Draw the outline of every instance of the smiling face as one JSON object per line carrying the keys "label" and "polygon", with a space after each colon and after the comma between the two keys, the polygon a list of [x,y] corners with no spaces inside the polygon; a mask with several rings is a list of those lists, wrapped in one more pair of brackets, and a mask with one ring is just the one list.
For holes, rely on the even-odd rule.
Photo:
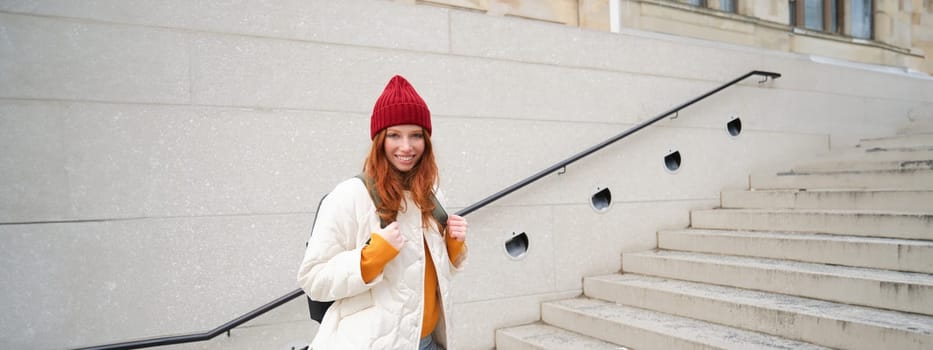
{"label": "smiling face", "polygon": [[421,126],[410,124],[390,126],[386,131],[384,145],[385,156],[394,167],[401,172],[408,172],[417,165],[425,150],[425,137],[423,128]]}

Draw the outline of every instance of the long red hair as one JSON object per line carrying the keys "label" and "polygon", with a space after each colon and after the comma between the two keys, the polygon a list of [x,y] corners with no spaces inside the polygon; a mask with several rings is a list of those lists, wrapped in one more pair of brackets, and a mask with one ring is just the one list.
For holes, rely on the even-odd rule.
{"label": "long red hair", "polygon": [[[373,179],[375,188],[381,200],[381,204],[376,208],[378,214],[383,221],[390,223],[397,220],[398,212],[402,210],[404,193],[405,189],[411,191],[413,200],[420,210],[422,215],[422,223],[424,227],[428,227],[430,221],[436,221],[432,215],[435,205],[431,198],[438,176],[438,170],[435,160],[429,133],[422,128],[425,145],[424,150],[417,164],[408,172],[399,172],[387,159],[384,148],[386,129],[379,131],[373,140],[369,154],[364,163],[363,171],[369,178]],[[443,223],[436,223],[439,229]]]}

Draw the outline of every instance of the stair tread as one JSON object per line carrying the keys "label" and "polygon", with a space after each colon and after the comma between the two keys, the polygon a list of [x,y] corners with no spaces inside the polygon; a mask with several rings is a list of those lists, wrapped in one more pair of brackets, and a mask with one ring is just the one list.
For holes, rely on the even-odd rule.
{"label": "stair tread", "polygon": [[852,236],[836,234],[801,232],[777,231],[749,230],[728,230],[716,229],[690,228],[689,229],[669,230],[661,230],[658,232],[665,232],[680,233],[700,235],[713,235],[746,238],[780,239],[789,240],[814,241],[829,241],[847,243],[879,244],[886,245],[894,245],[918,247],[933,247],[933,241],[927,240],[894,238],[863,236]]}
{"label": "stair tread", "polygon": [[[933,132],[915,132],[917,133],[905,134],[900,134],[877,137],[865,138],[860,139],[860,142],[872,141],[893,140],[920,138],[925,139],[933,137]],[[930,140],[933,141],[933,139]]]}
{"label": "stair tread", "polygon": [[869,148],[856,148],[836,150],[821,154],[812,160],[813,162],[826,161],[854,161],[863,160],[867,161],[884,160],[914,160],[928,158],[933,159],[933,151],[926,147],[920,147],[908,149],[890,149],[871,147]]}
{"label": "stair tread", "polygon": [[841,170],[825,169],[818,170],[816,169],[801,171],[790,170],[790,171],[779,172],[773,175],[780,176],[799,176],[822,175],[859,175],[863,174],[868,175],[903,175],[919,173],[922,174],[933,173],[933,170],[926,168],[905,168],[903,169],[845,169]]}
{"label": "stair tread", "polygon": [[628,253],[632,256],[646,256],[652,258],[659,258],[728,265],[749,267],[768,270],[779,270],[799,273],[823,275],[857,279],[872,280],[891,283],[900,283],[933,287],[933,275],[921,273],[897,271],[813,263],[776,259],[713,254],[679,251],[657,250],[645,252]]}
{"label": "stair tread", "polygon": [[907,192],[907,193],[914,192],[933,192],[933,189],[924,188],[912,189],[893,188],[891,189],[877,189],[873,188],[867,189],[847,189],[827,188],[825,189],[819,189],[803,191],[796,189],[765,189],[745,190],[727,189],[722,192],[741,192],[764,193],[802,193],[800,194],[812,193],[865,193],[869,194],[874,193],[898,193]]}
{"label": "stair tread", "polygon": [[859,148],[865,148],[867,143],[871,148],[870,144],[875,143],[908,143],[917,146],[929,146],[933,145],[933,134],[924,132],[919,133],[907,134],[861,139],[856,147]]}
{"label": "stair tread", "polygon": [[517,339],[541,349],[558,350],[572,350],[579,349],[602,350],[621,350],[628,349],[622,346],[613,344],[591,337],[539,322],[520,326],[500,329],[499,332]]}
{"label": "stair tread", "polygon": [[632,274],[613,274],[587,278],[617,284],[625,284],[707,299],[711,299],[756,307],[795,313],[880,327],[933,336],[933,317],[929,316],[874,308],[782,294],[671,279]]}
{"label": "stair tread", "polygon": [[933,151],[933,146],[925,145],[914,145],[912,146],[869,146],[861,147],[866,153],[881,152],[928,152]]}
{"label": "stair tread", "polygon": [[794,188],[820,189],[833,188],[843,188],[854,189],[865,188],[882,189],[905,188],[909,189],[918,188],[931,188],[933,176],[933,169],[899,169],[895,170],[829,170],[798,172],[792,171],[776,173],[752,173],[749,178],[749,187],[755,189]]}
{"label": "stair tread", "polygon": [[863,210],[881,210],[911,213],[933,213],[933,190],[927,189],[910,190],[906,189],[823,189],[802,191],[798,189],[782,189],[730,190],[721,190],[721,203],[723,208],[747,209],[762,208],[812,209]]}
{"label": "stair tread", "polygon": [[628,325],[673,337],[725,349],[828,349],[824,347],[757,332],[749,331],[689,318],[617,304],[597,299],[582,297],[580,298],[563,300],[545,303],[545,304],[612,322]]}
{"label": "stair tread", "polygon": [[745,212],[750,213],[773,213],[780,214],[784,213],[791,214],[816,214],[839,215],[857,215],[898,216],[924,218],[933,217],[933,213],[917,212],[912,212],[889,210],[861,209],[831,209],[791,208],[715,208],[713,209],[703,209],[693,210],[693,212],[727,211],[737,213]]}
{"label": "stair tread", "polygon": [[886,164],[889,163],[893,164],[902,163],[928,163],[933,161],[933,157],[928,153],[923,153],[923,156],[906,159],[875,159],[865,158],[843,159],[819,159],[808,162],[801,165],[795,166],[795,168],[804,167],[815,165],[853,164],[860,163],[882,163]]}
{"label": "stair tread", "polygon": [[718,209],[691,210],[691,227],[696,228],[755,230],[770,230],[821,233],[928,240],[933,240],[933,212],[910,212],[890,210],[835,209],[743,208],[718,208]]}
{"label": "stair tread", "polygon": [[831,160],[811,162],[795,166],[791,169],[791,172],[800,173],[817,172],[815,173],[846,171],[867,171],[888,170],[911,169],[924,169],[928,170],[933,169],[933,157],[926,159],[913,159],[909,160],[901,159],[875,160]]}

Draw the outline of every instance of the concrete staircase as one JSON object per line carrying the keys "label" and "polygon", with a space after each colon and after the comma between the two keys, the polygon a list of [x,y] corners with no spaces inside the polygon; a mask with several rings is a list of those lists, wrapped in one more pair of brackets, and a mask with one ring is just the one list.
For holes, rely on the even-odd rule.
{"label": "concrete staircase", "polygon": [[933,349],[933,132],[887,138],[863,140],[856,149],[836,153],[824,160],[800,166],[786,173],[750,177],[751,190],[722,192],[721,208],[691,212],[691,228],[658,232],[658,250],[623,254],[621,274],[584,278],[582,297],[543,303],[541,322],[497,331],[497,349],[828,349]]}

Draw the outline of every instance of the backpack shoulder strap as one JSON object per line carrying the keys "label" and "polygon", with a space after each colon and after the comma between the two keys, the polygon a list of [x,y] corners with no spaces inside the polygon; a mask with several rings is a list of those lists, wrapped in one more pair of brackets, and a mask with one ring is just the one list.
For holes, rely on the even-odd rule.
{"label": "backpack shoulder strap", "polygon": [[448,219],[448,215],[446,211],[440,203],[436,197],[434,193],[432,193],[431,198],[435,206],[434,210],[432,212],[433,216],[439,225],[440,231],[443,236],[446,228],[446,224]]}
{"label": "backpack shoulder strap", "polygon": [[[375,188],[374,180],[370,178],[363,173],[356,175],[355,177],[361,180],[364,184],[369,193],[371,199],[373,203],[377,210],[381,203],[381,199],[378,194]],[[380,215],[380,227],[384,228],[388,225]]]}

